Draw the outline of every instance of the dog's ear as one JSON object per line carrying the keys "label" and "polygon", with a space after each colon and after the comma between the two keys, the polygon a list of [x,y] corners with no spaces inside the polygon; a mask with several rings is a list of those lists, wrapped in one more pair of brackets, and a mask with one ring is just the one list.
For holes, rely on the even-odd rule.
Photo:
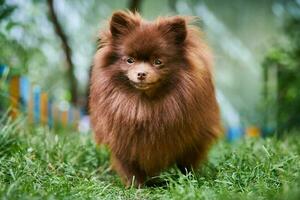
{"label": "dog's ear", "polygon": [[162,30],[164,35],[172,39],[177,44],[182,44],[186,38],[187,34],[187,28],[186,21],[184,18],[180,17],[174,17],[170,19],[159,25],[159,29]]}
{"label": "dog's ear", "polygon": [[134,14],[130,12],[118,11],[112,15],[110,22],[110,31],[113,37],[116,38],[120,36],[128,34],[131,31],[137,26],[139,25],[139,15],[136,13]]}

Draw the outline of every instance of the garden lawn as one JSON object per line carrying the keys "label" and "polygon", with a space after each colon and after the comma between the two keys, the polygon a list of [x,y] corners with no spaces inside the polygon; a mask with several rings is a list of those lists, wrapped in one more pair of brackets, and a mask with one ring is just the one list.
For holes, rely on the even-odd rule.
{"label": "garden lawn", "polygon": [[200,169],[186,176],[179,173],[177,169],[173,168],[162,174],[161,178],[166,179],[168,183],[165,187],[147,188],[138,189],[134,188],[125,189],[121,183],[119,177],[113,172],[109,170],[109,152],[103,147],[98,147],[94,144],[91,135],[81,135],[75,132],[63,130],[54,132],[42,127],[26,128],[25,123],[19,120],[13,122],[1,119],[0,124],[0,199],[114,199],[210,199],[296,199],[300,199],[300,142],[295,133],[280,139],[274,137],[263,139],[245,139],[232,143],[221,140],[211,151],[208,162]]}

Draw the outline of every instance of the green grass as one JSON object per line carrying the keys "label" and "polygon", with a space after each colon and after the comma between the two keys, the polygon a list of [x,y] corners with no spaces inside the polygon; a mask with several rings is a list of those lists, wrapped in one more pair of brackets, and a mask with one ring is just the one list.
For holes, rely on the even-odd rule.
{"label": "green grass", "polygon": [[58,133],[54,133],[45,128],[39,127],[28,129],[22,121],[6,122],[2,120],[0,124],[0,199],[136,199],[256,199],[300,199],[300,193],[300,142],[295,134],[279,139],[274,138],[260,139],[245,139],[232,144],[221,141],[214,147],[210,154],[209,161],[199,170],[186,176],[181,174],[175,168],[165,172],[160,176],[168,181],[168,185],[164,187],[137,189],[133,188],[125,189],[120,182],[119,177],[109,170],[109,154],[105,148],[96,146],[89,135],[81,135],[77,133],[65,131]]}

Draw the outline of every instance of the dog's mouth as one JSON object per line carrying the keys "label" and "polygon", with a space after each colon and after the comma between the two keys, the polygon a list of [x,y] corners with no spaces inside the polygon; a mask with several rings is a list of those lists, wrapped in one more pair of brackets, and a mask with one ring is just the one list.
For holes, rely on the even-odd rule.
{"label": "dog's mouth", "polygon": [[131,81],[131,83],[136,89],[143,90],[147,90],[152,88],[156,85],[157,85],[158,82],[149,83],[143,82],[135,82]]}

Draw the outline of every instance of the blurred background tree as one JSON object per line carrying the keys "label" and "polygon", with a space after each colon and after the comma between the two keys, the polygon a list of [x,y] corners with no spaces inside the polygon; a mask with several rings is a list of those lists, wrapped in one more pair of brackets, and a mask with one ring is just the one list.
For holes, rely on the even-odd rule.
{"label": "blurred background tree", "polygon": [[27,63],[30,62],[30,58],[39,60],[42,55],[38,48],[32,46],[28,46],[18,39],[11,37],[6,33],[14,29],[25,29],[29,25],[22,24],[15,20],[12,16],[14,12],[18,9],[18,6],[9,4],[4,0],[0,0],[0,24],[1,28],[0,37],[0,44],[1,48],[0,55],[0,60],[2,64],[7,64],[10,68],[13,73],[26,73],[28,68],[20,66],[27,66]]}
{"label": "blurred background tree", "polygon": [[[293,1],[288,1],[283,4],[285,11],[285,22],[283,27],[287,37],[287,41],[285,45],[278,45],[275,47],[267,54],[263,63],[265,82],[264,90],[266,105],[267,111],[266,122],[275,120],[279,134],[293,129],[299,129],[300,127],[300,74],[300,7],[299,2]],[[269,80],[271,79],[275,79],[275,81]]]}
{"label": "blurred background tree", "polygon": [[59,38],[60,38],[62,45],[61,45],[65,55],[66,65],[67,66],[66,70],[66,74],[67,76],[70,94],[70,100],[75,106],[77,103],[78,96],[77,89],[77,81],[74,73],[74,69],[75,67],[72,58],[72,49],[71,49],[69,44],[69,40],[63,29],[61,24],[58,19],[54,6],[54,1],[52,0],[47,0],[47,3],[49,11],[49,16],[50,20],[53,24],[56,33]]}

